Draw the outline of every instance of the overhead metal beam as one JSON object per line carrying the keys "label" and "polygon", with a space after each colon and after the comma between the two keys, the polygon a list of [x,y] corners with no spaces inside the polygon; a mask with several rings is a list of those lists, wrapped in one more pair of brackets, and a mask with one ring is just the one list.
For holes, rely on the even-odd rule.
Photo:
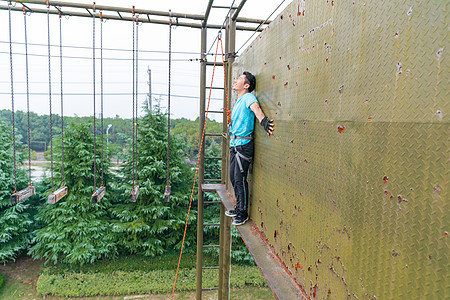
{"label": "overhead metal beam", "polygon": [[[119,11],[116,12],[120,15],[116,15],[102,14],[102,18],[106,20],[116,20],[131,21],[135,21],[136,19],[132,17],[122,16]],[[62,15],[68,16],[87,17],[92,18],[91,11],[86,12],[62,11]],[[169,25],[169,21],[156,19],[148,19],[143,17],[139,17],[137,21],[144,23],[149,23]],[[201,28],[201,24],[195,23],[182,22],[178,22],[177,26],[191,27],[194,28]],[[37,13],[47,13],[48,9],[36,8],[32,8],[30,12]],[[16,11],[22,11],[22,7],[11,7],[11,10]],[[58,15],[60,11],[54,10],[50,10],[49,13]],[[0,5],[0,10],[8,10],[8,6],[4,6]],[[94,14],[100,19],[100,13],[98,12]]]}
{"label": "overhead metal beam", "polygon": [[237,23],[250,23],[265,24],[267,25],[271,23],[272,22],[268,20],[256,19],[241,17],[237,17],[236,20]]}
{"label": "overhead metal beam", "polygon": [[[119,15],[102,14],[102,18],[106,20],[137,21],[133,17],[129,17],[121,15],[119,11],[115,11]],[[138,21],[142,23],[149,23],[167,25],[171,24],[169,20],[151,19],[148,14],[147,16],[138,17]],[[87,17],[92,18],[91,12],[78,12],[62,10],[62,15],[68,16]],[[203,24],[197,23],[183,22],[179,22],[175,24],[177,26],[194,28],[201,29]],[[47,8],[30,8],[29,11],[36,13],[47,13]],[[236,30],[247,31],[255,31],[256,27],[237,26]],[[222,25],[207,25],[207,28],[214,29],[220,29]],[[22,8],[12,6],[11,9],[13,11],[18,11],[22,12]],[[50,10],[48,13],[58,15],[60,14],[58,10]],[[7,5],[0,5],[0,10],[7,10],[9,9]],[[98,7],[96,6],[97,13],[95,15],[100,19],[100,15],[98,11]],[[256,30],[260,32],[264,29],[260,28]]]}
{"label": "overhead metal beam", "polygon": [[203,27],[206,27],[209,16],[213,2],[215,1],[213,0],[209,0],[209,2],[205,13],[204,18],[202,22]]}
{"label": "overhead metal beam", "polygon": [[[150,10],[135,8],[134,11],[135,14],[141,14],[149,16],[158,16],[170,18],[171,17],[184,19],[199,20],[206,24],[212,5],[212,0],[210,0],[207,11],[206,11],[205,15],[191,14],[181,13]],[[87,4],[58,1],[49,1],[48,5],[55,7],[76,8],[89,10],[89,9],[93,10],[93,4]],[[95,10],[108,11],[120,14],[123,13],[128,13],[133,14],[133,8],[125,7],[120,7],[100,5],[95,4]],[[45,0],[18,0],[14,1],[24,6],[30,11],[36,11],[39,9],[34,9],[27,6],[26,4],[32,4],[41,5],[47,7],[47,4]],[[270,24],[270,21],[266,21],[258,19],[246,18],[232,19],[236,21],[236,22],[262,24]],[[242,7],[246,0],[241,2],[240,7]],[[9,0],[0,0],[2,2],[9,2]],[[233,14],[237,17],[237,13]],[[239,7],[237,11],[240,11]]]}
{"label": "overhead metal beam", "polygon": [[[212,6],[212,8],[226,9],[230,9],[230,7],[228,6]],[[235,6],[231,7],[232,9],[236,9],[238,7],[233,7]]]}
{"label": "overhead metal beam", "polygon": [[[129,8],[125,7],[119,7],[100,5],[95,4],[95,10],[108,11],[127,13],[132,13],[148,15],[179,18],[197,20],[203,20],[205,16],[201,15],[180,13],[170,12],[172,13],[162,11],[148,10],[135,8],[134,12],[132,7]],[[54,6],[67,7],[71,8],[92,9],[94,4],[86,4],[69,2],[57,1],[49,1],[47,5]],[[17,0],[14,2],[21,3],[38,4],[47,6],[46,0]],[[9,0],[0,0],[0,1],[9,2]]]}
{"label": "overhead metal beam", "polygon": [[236,21],[239,14],[247,0],[242,0],[239,5],[235,12],[233,13],[232,17],[232,21]]}

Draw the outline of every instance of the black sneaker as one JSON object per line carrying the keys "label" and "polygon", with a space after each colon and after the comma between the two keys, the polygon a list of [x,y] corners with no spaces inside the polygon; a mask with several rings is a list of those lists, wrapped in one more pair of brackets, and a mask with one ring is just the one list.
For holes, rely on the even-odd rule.
{"label": "black sneaker", "polygon": [[236,208],[235,206],[235,209],[226,211],[225,214],[225,215],[229,217],[233,217],[237,216],[238,212],[239,212]]}
{"label": "black sneaker", "polygon": [[232,224],[236,226],[243,225],[249,218],[247,213],[239,213],[235,218],[232,223]]}

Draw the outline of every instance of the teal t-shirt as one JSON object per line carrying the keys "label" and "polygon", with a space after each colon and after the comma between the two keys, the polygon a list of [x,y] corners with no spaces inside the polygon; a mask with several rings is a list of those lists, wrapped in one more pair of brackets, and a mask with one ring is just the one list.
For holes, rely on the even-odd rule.
{"label": "teal t-shirt", "polygon": [[[231,126],[230,135],[242,136],[243,137],[247,136],[253,133],[254,129],[254,125],[255,113],[249,108],[252,104],[258,101],[254,95],[250,93],[247,93],[238,98],[238,99],[232,110],[231,119],[232,124]],[[242,139],[230,139],[230,146],[239,146],[244,145],[250,142],[250,140]]]}

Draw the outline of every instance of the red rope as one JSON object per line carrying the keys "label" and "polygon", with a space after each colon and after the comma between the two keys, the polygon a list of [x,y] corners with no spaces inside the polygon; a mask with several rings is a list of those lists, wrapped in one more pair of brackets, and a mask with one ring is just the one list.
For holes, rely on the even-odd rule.
{"label": "red rope", "polygon": [[[206,127],[206,122],[208,114],[211,97],[213,83],[215,71],[217,57],[218,49],[219,44],[217,43],[213,69],[212,76],[209,93],[207,109],[206,110],[205,120],[203,130],[200,146],[197,164],[195,176],[191,194],[188,212],[184,232],[182,244],[177,269],[175,280],[172,293],[171,299],[173,300],[174,295],[180,266],[185,240],[189,218],[189,216],[192,204],[195,187],[197,178],[200,160],[201,153],[202,151]],[[223,50],[222,52],[222,59],[223,57]]]}

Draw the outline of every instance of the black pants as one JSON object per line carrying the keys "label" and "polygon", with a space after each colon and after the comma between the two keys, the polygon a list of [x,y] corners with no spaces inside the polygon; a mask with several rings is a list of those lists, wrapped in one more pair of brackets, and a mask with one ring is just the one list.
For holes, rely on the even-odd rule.
{"label": "black pants", "polygon": [[[232,147],[230,149],[230,178],[232,185],[234,189],[236,200],[237,200],[236,207],[239,211],[247,213],[248,211],[248,200],[249,194],[247,178],[248,172],[254,153],[254,142],[253,140],[248,143],[242,146]],[[240,162],[242,169],[240,168],[238,160],[240,160]],[[240,156],[240,155],[246,156],[244,158]],[[239,156],[237,152],[241,153]]]}

